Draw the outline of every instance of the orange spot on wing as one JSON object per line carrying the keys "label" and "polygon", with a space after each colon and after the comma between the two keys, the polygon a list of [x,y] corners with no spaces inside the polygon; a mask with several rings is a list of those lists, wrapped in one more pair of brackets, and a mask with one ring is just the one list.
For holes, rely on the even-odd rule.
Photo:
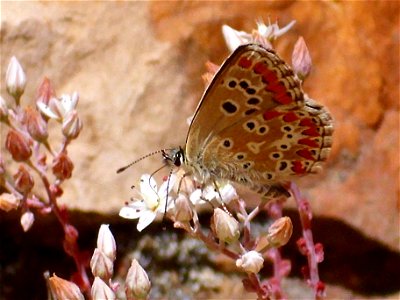
{"label": "orange spot on wing", "polygon": [[286,122],[292,122],[297,120],[300,118],[293,112],[289,112],[287,113],[283,116],[283,120]]}
{"label": "orange spot on wing", "polygon": [[252,61],[249,59],[245,57],[244,57],[240,58],[240,59],[238,63],[239,66],[248,69],[246,68],[250,68],[252,64]]}
{"label": "orange spot on wing", "polygon": [[281,115],[282,115],[282,113],[274,110],[267,110],[269,111],[265,111],[263,115],[264,120],[267,121],[277,117]]}
{"label": "orange spot on wing", "polygon": [[319,143],[311,139],[307,138],[303,138],[303,139],[298,140],[298,144],[305,145],[306,145],[310,147],[317,148],[319,147]]}
{"label": "orange spot on wing", "polygon": [[304,148],[305,149],[303,149],[296,151],[296,154],[308,160],[315,160],[313,156],[309,150]]}
{"label": "orange spot on wing", "polygon": [[302,161],[294,161],[292,162],[292,166],[291,170],[297,174],[304,174],[306,171],[301,162]]}

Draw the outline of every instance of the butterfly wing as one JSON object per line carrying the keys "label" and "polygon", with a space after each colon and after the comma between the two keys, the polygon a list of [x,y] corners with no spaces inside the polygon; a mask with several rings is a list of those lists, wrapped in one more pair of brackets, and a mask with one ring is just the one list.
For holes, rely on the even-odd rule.
{"label": "butterfly wing", "polygon": [[305,96],[298,81],[293,72],[273,51],[254,44],[239,46],[224,63],[214,77],[206,91],[197,109],[189,131],[186,143],[186,158],[189,164],[195,167],[200,166],[212,176],[240,181],[251,181],[261,183],[268,183],[286,180],[293,175],[315,172],[319,167],[319,162],[326,158],[330,149],[332,129],[332,121],[329,114],[324,108]]}

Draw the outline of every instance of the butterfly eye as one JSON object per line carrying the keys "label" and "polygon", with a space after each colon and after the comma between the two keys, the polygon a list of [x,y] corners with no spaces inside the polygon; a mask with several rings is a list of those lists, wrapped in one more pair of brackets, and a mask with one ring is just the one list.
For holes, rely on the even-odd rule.
{"label": "butterfly eye", "polygon": [[177,151],[179,152],[176,152],[173,158],[173,162],[176,167],[180,167],[182,165],[183,161],[183,155],[182,151]]}

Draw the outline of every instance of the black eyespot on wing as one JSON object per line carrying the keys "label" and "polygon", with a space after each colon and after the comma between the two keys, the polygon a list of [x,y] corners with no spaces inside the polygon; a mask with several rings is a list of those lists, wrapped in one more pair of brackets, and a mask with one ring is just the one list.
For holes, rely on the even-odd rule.
{"label": "black eyespot on wing", "polygon": [[239,84],[240,86],[241,87],[244,89],[248,88],[249,85],[248,84],[246,81],[242,80],[242,82],[241,80]]}
{"label": "black eyespot on wing", "polygon": [[223,143],[224,147],[229,148],[231,146],[231,142],[229,140],[225,140]]}
{"label": "black eyespot on wing", "polygon": [[252,88],[247,88],[246,90],[247,94],[252,95],[256,93],[256,90]]}
{"label": "black eyespot on wing", "polygon": [[286,169],[288,165],[287,162],[283,161],[281,162],[280,163],[279,170],[282,171]]}
{"label": "black eyespot on wing", "polygon": [[238,154],[237,156],[236,154],[236,159],[239,160],[240,160],[244,159],[244,155],[242,154]]}
{"label": "black eyespot on wing", "polygon": [[276,159],[280,158],[281,156],[281,154],[277,152],[273,153],[272,152],[272,157]]}
{"label": "black eyespot on wing", "polygon": [[258,130],[259,133],[262,134],[266,132],[267,130],[268,129],[264,126],[260,126]]}
{"label": "black eyespot on wing", "polygon": [[250,105],[256,105],[260,103],[260,100],[258,98],[254,97],[251,98],[250,97],[247,101],[247,104]]}
{"label": "black eyespot on wing", "polygon": [[245,115],[250,115],[259,110],[252,108],[254,109],[247,109],[249,110],[245,111]]}
{"label": "black eyespot on wing", "polygon": [[250,121],[246,123],[246,127],[250,130],[254,130],[255,126],[255,123],[251,121]]}
{"label": "black eyespot on wing", "polygon": [[285,131],[289,132],[293,129],[289,126],[284,126],[283,129]]}
{"label": "black eyespot on wing", "polygon": [[242,165],[244,169],[248,169],[251,165],[251,163],[249,162],[247,162]]}
{"label": "black eyespot on wing", "polygon": [[237,112],[238,109],[236,105],[233,103],[229,101],[227,101],[222,104],[222,106],[223,110],[227,113],[229,114],[233,114]]}
{"label": "black eyespot on wing", "polygon": [[280,148],[284,150],[288,149],[288,145],[284,144],[283,144],[279,146],[281,147]]}

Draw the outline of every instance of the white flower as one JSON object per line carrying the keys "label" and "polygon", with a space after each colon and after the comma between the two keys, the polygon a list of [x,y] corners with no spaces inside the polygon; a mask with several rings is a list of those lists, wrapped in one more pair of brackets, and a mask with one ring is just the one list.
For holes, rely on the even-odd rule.
{"label": "white flower", "polygon": [[233,199],[238,197],[235,188],[231,184],[227,183],[226,184],[222,184],[218,186],[218,191],[213,185],[209,185],[202,189],[196,189],[190,196],[190,201],[195,205],[199,204],[203,204],[210,201],[214,199],[221,200],[225,203],[229,203]]}
{"label": "white flower", "polygon": [[48,117],[56,120],[61,121],[73,111],[74,111],[77,105],[79,98],[78,92],[74,92],[71,96],[63,94],[59,99],[52,97],[49,101],[48,106],[43,102],[39,101],[36,103],[39,110]]}
{"label": "white flower", "polygon": [[176,181],[176,177],[173,173],[161,186],[157,192],[157,185],[153,177],[147,174],[141,176],[140,185],[140,193],[143,199],[141,200],[137,200],[122,208],[119,213],[121,217],[129,219],[139,219],[136,230],[141,231],[151,223],[156,218],[157,214],[162,214],[165,212],[166,204],[167,202],[167,210],[171,209],[173,205],[173,200],[170,193]]}
{"label": "white flower", "polygon": [[254,30],[251,34],[243,31],[238,31],[226,25],[222,25],[222,32],[226,43],[230,51],[234,51],[238,46],[249,43],[257,43],[262,45],[268,49],[272,47],[270,42],[274,40],[287,32],[295,23],[295,21],[290,22],[290,23],[281,29],[276,22],[272,24],[268,21],[269,25],[267,25],[261,21],[257,21],[257,30]]}
{"label": "white flower", "polygon": [[236,260],[236,266],[242,269],[247,272],[253,273],[257,273],[261,270],[263,266],[264,260],[262,256],[259,252],[253,250],[243,254],[240,258]]}

